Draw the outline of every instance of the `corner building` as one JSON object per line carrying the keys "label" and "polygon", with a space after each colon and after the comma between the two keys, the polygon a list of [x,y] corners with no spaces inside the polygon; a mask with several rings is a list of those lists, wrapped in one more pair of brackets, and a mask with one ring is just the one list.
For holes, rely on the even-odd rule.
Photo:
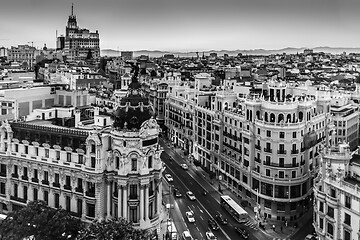
{"label": "corner building", "polygon": [[219,149],[210,159],[208,166],[211,170],[222,176],[223,182],[227,187],[254,206],[259,206],[261,217],[281,221],[295,221],[305,213],[310,207],[309,203],[312,193],[312,180],[318,169],[319,161],[319,145],[325,138],[326,125],[329,121],[330,99],[312,96],[296,95],[289,91],[284,82],[270,82],[263,87],[261,96],[253,94],[241,99],[234,94],[218,93],[213,104],[215,111],[215,116],[218,120],[213,121],[214,125],[213,129],[222,131],[215,131],[215,139],[222,139]]}
{"label": "corner building", "polygon": [[28,201],[37,200],[44,200],[49,206],[57,208],[61,206],[72,214],[86,221],[116,217],[122,217],[134,223],[135,228],[147,229],[155,232],[160,230],[160,216],[162,197],[162,185],[161,180],[163,164],[160,158],[162,150],[158,143],[158,136],[160,129],[156,121],[152,116],[153,112],[152,106],[144,95],[139,84],[135,82],[130,85],[126,96],[121,100],[114,116],[115,120],[112,126],[102,129],[86,130],[56,126],[44,120],[37,120],[26,122],[3,122],[0,129],[0,211],[5,213],[24,207]]}

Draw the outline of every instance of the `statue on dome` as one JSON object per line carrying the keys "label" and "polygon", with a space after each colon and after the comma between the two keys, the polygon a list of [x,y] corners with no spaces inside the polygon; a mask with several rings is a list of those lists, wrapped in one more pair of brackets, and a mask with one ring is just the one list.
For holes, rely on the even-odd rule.
{"label": "statue on dome", "polygon": [[134,89],[138,89],[140,87],[140,83],[138,81],[139,69],[139,65],[138,63],[134,64],[133,62],[125,62],[128,63],[131,65],[132,69],[130,73],[133,73],[133,75],[131,79],[132,80],[129,86],[129,88]]}

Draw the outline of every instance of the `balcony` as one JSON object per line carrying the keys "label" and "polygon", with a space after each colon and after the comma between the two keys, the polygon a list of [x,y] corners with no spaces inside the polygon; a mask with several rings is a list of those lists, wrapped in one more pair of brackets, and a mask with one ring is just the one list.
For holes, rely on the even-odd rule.
{"label": "balcony", "polygon": [[254,158],[255,162],[261,163],[261,159],[256,157]]}
{"label": "balcony", "polygon": [[82,193],[83,193],[83,188],[77,187],[75,188],[75,192]]}
{"label": "balcony", "polygon": [[32,182],[38,183],[39,181],[39,179],[37,178],[32,178],[32,180],[31,178]]}
{"label": "balcony", "polygon": [[130,195],[129,198],[129,200],[137,200],[138,198],[138,196],[136,195]]}
{"label": "balcony", "polygon": [[67,190],[71,191],[72,187],[69,185],[64,185],[64,189]]}
{"label": "balcony", "polygon": [[288,152],[285,150],[278,150],[277,153],[280,154],[286,154]]}
{"label": "balcony", "polygon": [[260,150],[261,150],[261,146],[259,145],[255,145],[255,149]]}
{"label": "balcony", "polygon": [[10,196],[10,199],[18,202],[25,203],[28,201],[26,199],[18,198],[20,197]]}
{"label": "balcony", "polygon": [[0,177],[6,177],[7,176],[6,172],[0,172]]}
{"label": "balcony", "polygon": [[12,176],[12,178],[18,178],[20,176],[18,174],[14,173],[10,176]]}
{"label": "balcony", "polygon": [[272,153],[272,149],[268,148],[264,148],[264,152],[271,153]]}
{"label": "balcony", "polygon": [[49,181],[47,180],[42,180],[42,184],[47,185],[49,185]]}
{"label": "balcony", "polygon": [[291,149],[291,154],[298,154],[299,152],[299,150],[297,149],[293,149],[292,151]]}
{"label": "balcony", "polygon": [[28,179],[28,176],[24,176],[24,175],[20,178],[22,178],[22,180],[28,181],[29,177]]}
{"label": "balcony", "polygon": [[53,185],[55,187],[60,188],[60,183],[56,182],[54,182]]}

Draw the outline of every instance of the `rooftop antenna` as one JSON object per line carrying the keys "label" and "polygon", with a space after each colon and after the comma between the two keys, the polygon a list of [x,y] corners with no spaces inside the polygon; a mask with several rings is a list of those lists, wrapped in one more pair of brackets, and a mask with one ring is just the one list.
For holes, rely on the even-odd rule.
{"label": "rooftop antenna", "polygon": [[71,16],[75,15],[73,14],[73,10],[74,4],[72,2],[71,15]]}

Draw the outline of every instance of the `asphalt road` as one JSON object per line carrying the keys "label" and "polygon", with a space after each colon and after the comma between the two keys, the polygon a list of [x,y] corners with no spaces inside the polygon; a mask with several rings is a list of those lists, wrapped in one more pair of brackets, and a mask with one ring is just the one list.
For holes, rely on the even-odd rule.
{"label": "asphalt road", "polygon": [[[228,220],[228,225],[223,225],[219,224],[220,229],[216,231],[212,231],[219,240],[232,239],[241,239],[240,235],[234,230],[234,226],[240,226],[240,225],[248,231],[250,235],[249,239],[269,239],[269,237],[263,234],[258,229],[252,220],[245,224],[240,224],[233,219],[220,205],[220,193],[213,188],[201,175],[197,173],[195,169],[191,167],[187,170],[182,169],[179,163],[186,163],[183,159],[164,144],[161,144],[165,150],[162,157],[166,165],[165,173],[171,174],[174,180],[171,184],[180,189],[183,198],[174,198],[179,209],[179,213],[173,212],[173,214],[180,214],[185,222],[187,229],[189,229],[194,239],[205,239],[205,232],[209,231],[208,222],[208,218],[214,218],[216,214],[220,214]],[[188,223],[185,213],[190,210],[194,212],[196,223]],[[185,194],[188,189],[192,191],[196,197],[196,201],[192,201],[187,198]],[[203,192],[205,188],[208,192],[208,195],[204,196]]]}

